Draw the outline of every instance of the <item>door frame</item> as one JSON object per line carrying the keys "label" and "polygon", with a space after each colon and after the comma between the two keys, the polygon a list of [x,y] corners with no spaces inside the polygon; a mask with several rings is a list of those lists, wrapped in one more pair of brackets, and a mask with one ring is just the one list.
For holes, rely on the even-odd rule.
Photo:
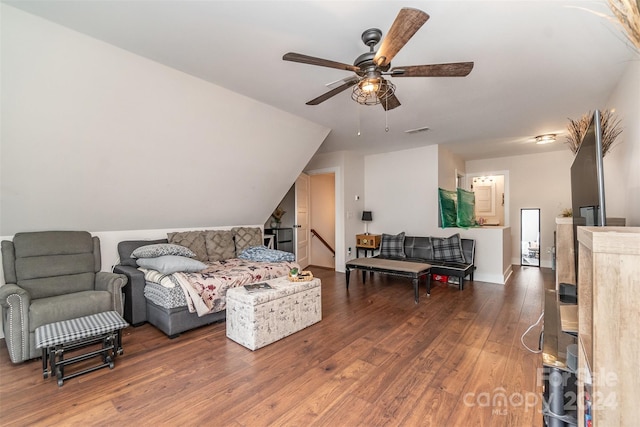
{"label": "door frame", "polygon": [[510,226],[510,185],[509,170],[498,170],[496,171],[470,172],[466,173],[465,178],[465,190],[471,191],[471,184],[474,177],[480,177],[492,175],[503,175],[504,177],[504,226]]}
{"label": "door frame", "polygon": [[335,199],[335,272],[346,272],[344,267],[346,262],[345,255],[345,225],[343,211],[344,213],[344,201],[342,189],[343,186],[342,181],[342,173],[340,167],[328,167],[330,168],[325,168],[303,171],[308,175],[316,175],[334,173],[335,187],[334,191]]}
{"label": "door frame", "polygon": [[[541,244],[541,208],[520,208],[520,238],[519,242],[520,252],[520,265],[524,266],[537,267],[541,267],[541,253],[540,253],[542,245]],[[524,211],[535,211],[538,210],[538,219],[537,223],[538,237],[538,261],[537,265],[529,264],[523,264],[522,259],[523,261],[524,255],[523,250],[523,224],[522,217]]]}

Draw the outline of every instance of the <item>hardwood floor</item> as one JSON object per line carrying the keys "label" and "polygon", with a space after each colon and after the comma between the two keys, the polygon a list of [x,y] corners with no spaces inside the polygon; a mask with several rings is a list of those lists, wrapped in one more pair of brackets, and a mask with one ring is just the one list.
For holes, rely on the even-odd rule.
{"label": "hardwood floor", "polygon": [[[435,282],[429,299],[422,288],[420,304],[413,303],[413,290],[409,280],[377,275],[363,286],[360,274],[353,274],[349,292],[345,292],[345,275],[324,269],[311,269],[322,281],[323,321],[273,344],[253,352],[226,338],[224,322],[188,332],[171,341],[151,325],[124,329],[124,355],[116,360],[115,370],[104,369],[68,380],[59,389],[54,379],[42,379],[40,359],[13,366],[3,341],[0,351],[0,424],[5,425],[145,425],[304,426],[308,425],[355,426],[461,426],[465,425],[518,426],[541,425],[540,386],[537,382],[537,370],[541,365],[541,355],[528,352],[519,341],[524,331],[537,320],[542,310],[543,282],[554,282],[553,270],[514,266],[514,275],[507,286],[468,281],[463,291]],[[537,348],[539,327],[534,328],[524,340],[530,348]]]}

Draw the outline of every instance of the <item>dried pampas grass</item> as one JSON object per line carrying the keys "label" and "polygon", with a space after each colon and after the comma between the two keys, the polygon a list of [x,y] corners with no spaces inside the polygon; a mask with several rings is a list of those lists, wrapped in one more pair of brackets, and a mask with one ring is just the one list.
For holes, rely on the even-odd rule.
{"label": "dried pampas grass", "polygon": [[608,0],[609,6],[611,10],[619,22],[626,32],[629,39],[640,52],[640,0]]}
{"label": "dried pampas grass", "polygon": [[[610,110],[602,110],[600,123],[601,122],[603,157],[609,151],[616,139],[623,130],[619,128],[620,120],[614,116]],[[591,122],[594,113],[590,111],[577,120],[569,119],[568,134],[566,138],[566,142],[573,153],[576,154],[579,148],[583,138]]]}

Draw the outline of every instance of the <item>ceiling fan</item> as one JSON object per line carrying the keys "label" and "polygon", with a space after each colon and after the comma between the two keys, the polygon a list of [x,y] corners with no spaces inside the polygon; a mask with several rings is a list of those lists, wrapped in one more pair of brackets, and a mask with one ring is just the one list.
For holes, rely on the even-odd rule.
{"label": "ceiling fan", "polygon": [[359,56],[352,65],[291,52],[284,54],[283,60],[350,71],[354,72],[355,76],[344,79],[341,85],[307,102],[306,105],[317,105],[355,85],[351,98],[362,105],[372,105],[381,104],[385,110],[393,109],[401,105],[395,94],[395,85],[382,76],[403,77],[460,77],[468,75],[474,67],[474,62],[468,62],[407,66],[391,68],[391,61],[400,50],[429,18],[428,14],[420,10],[412,8],[402,8],[397,16],[378,50],[374,52],[374,48],[382,38],[382,31],[374,27],[364,31],[361,37],[364,44],[369,47],[369,51]]}

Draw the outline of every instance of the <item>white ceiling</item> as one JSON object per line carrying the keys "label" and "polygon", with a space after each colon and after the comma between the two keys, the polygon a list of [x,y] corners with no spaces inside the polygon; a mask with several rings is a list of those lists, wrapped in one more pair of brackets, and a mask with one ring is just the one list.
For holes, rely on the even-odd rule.
{"label": "white ceiling", "polygon": [[[565,149],[563,134],[555,144],[536,146],[531,137],[546,133],[565,133],[567,118],[576,118],[594,108],[615,108],[604,104],[630,61],[639,59],[617,24],[597,14],[611,15],[605,1],[318,1],[191,1],[181,0],[159,1],[76,1],[3,1],[5,3],[268,104],[333,129],[319,152],[343,150],[388,151],[440,143],[467,160]],[[361,32],[374,26],[386,33],[401,7],[415,7],[426,11],[431,17],[393,60],[392,66],[472,61],[476,64],[470,75],[462,78],[391,78],[402,105],[386,114],[381,106],[358,107],[347,90],[315,107],[304,103],[329,90],[325,85],[351,75],[351,72],[284,61],[281,55],[291,51],[350,64],[368,48],[360,41]],[[428,126],[430,131],[409,135],[403,131]]]}

